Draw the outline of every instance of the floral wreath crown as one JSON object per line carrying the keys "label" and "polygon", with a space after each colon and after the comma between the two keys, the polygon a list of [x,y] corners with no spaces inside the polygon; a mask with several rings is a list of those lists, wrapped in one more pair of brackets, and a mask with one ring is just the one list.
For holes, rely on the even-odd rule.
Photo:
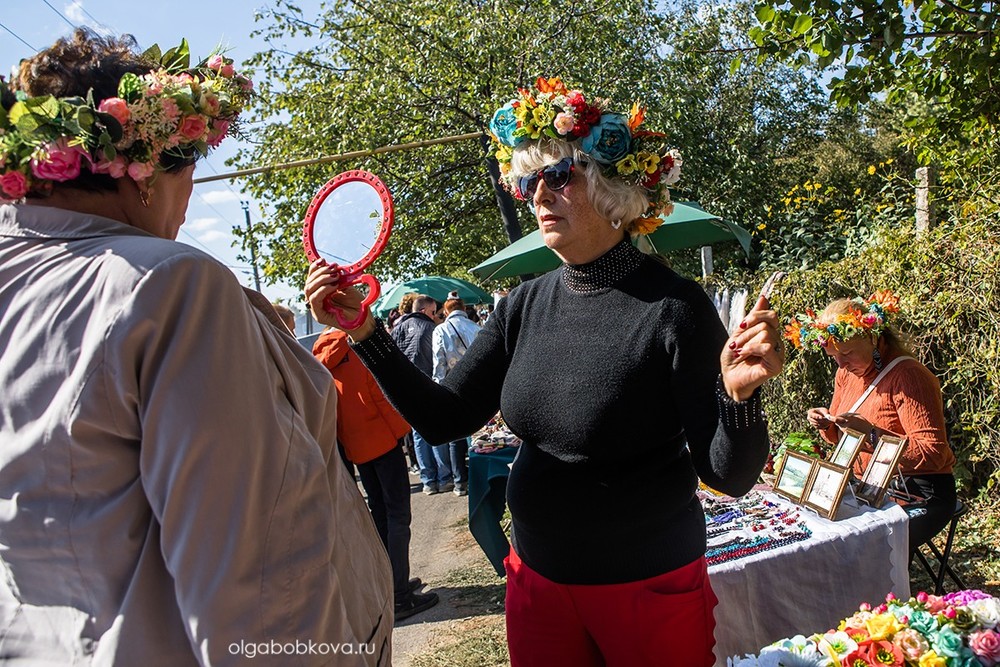
{"label": "floral wreath crown", "polygon": [[637,103],[633,104],[628,117],[607,111],[608,102],[599,98],[587,99],[581,91],[568,89],[561,79],[539,77],[533,89],[519,88],[517,97],[496,111],[490,123],[490,131],[496,146],[495,156],[500,165],[503,185],[520,199],[510,173],[513,148],[525,141],[546,138],[570,142],[578,140],[580,149],[601,165],[604,175],[646,190],[649,207],[637,221],[636,233],[647,234],[655,230],[672,211],[669,187],[679,179],[682,163],[680,151],[667,146],[666,134],[639,130],[646,110]]}
{"label": "floral wreath crown", "polygon": [[142,57],[161,66],[145,75],[125,73],[118,84],[117,96],[95,103],[90,93],[87,98],[30,97],[22,91],[15,91],[13,104],[0,106],[0,199],[18,200],[30,193],[46,195],[55,183],[74,180],[84,168],[93,173],[140,181],[165,168],[159,164],[162,154],[187,159],[198,154],[205,155],[228,135],[236,134],[236,120],[252,93],[252,80],[236,72],[232,60],[216,53],[191,68],[187,41],[182,39],[181,45],[162,54],[155,44]]}
{"label": "floral wreath crown", "polygon": [[851,300],[852,306],[848,312],[825,318],[817,316],[812,309],[794,316],[785,327],[784,335],[797,349],[816,350],[823,349],[832,341],[842,342],[865,335],[877,336],[885,329],[889,315],[899,312],[899,298],[889,290],[880,290],[867,299],[857,297]]}

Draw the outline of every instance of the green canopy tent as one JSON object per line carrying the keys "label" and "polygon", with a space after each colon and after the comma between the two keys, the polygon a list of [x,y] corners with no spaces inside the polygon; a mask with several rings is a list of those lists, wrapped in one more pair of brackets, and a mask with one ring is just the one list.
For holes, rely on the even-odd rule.
{"label": "green canopy tent", "polygon": [[[707,212],[696,202],[675,203],[674,212],[663,218],[664,222],[656,231],[646,237],[654,251],[662,253],[671,250],[708,245],[715,242],[736,240],[749,256],[751,235],[744,229]],[[544,243],[539,230],[535,230],[471,269],[471,273],[484,280],[551,271],[560,265],[560,260]]]}
{"label": "green canopy tent", "polygon": [[408,293],[415,293],[427,295],[440,303],[444,301],[450,292],[457,291],[459,296],[467,305],[493,304],[493,296],[470,282],[456,278],[444,276],[424,276],[390,286],[384,290],[381,296],[373,305],[372,311],[379,316],[384,316],[393,308],[398,306],[403,296]]}

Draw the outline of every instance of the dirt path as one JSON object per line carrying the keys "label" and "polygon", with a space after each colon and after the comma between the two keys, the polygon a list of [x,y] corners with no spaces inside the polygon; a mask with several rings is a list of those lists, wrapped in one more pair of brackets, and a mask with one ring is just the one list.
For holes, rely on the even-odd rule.
{"label": "dirt path", "polygon": [[411,475],[411,505],[412,511],[410,559],[411,577],[420,577],[425,584],[424,591],[434,590],[441,598],[441,602],[432,608],[396,624],[393,635],[393,664],[397,667],[409,667],[416,657],[432,652],[437,639],[455,634],[456,629],[475,617],[502,614],[502,580],[490,572],[484,576],[482,567],[487,559],[467,530],[468,498],[445,493],[428,496],[422,493],[417,476]]}

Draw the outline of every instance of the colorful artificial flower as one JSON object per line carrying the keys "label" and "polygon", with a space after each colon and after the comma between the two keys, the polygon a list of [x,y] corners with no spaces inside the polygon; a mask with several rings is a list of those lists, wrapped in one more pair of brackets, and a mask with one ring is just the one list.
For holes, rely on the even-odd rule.
{"label": "colorful artificial flower", "polygon": [[940,597],[921,593],[907,600],[898,600],[891,593],[878,608],[863,604],[856,613],[839,624],[840,630],[782,640],[762,649],[759,655],[730,658],[726,664],[732,667],[763,667],[807,664],[828,667],[989,667],[1000,664],[1000,628],[992,612],[1000,607],[1000,600],[974,589]]}
{"label": "colorful artificial flower", "polygon": [[579,148],[603,167],[604,175],[645,189],[649,206],[635,227],[636,234],[648,234],[655,230],[672,211],[669,187],[679,179],[683,161],[679,150],[668,147],[665,134],[638,130],[645,117],[645,109],[637,103],[632,104],[628,117],[607,111],[608,101],[600,99],[587,99],[581,91],[569,89],[560,78],[546,78],[538,77],[533,89],[519,88],[517,98],[498,109],[492,117],[489,128],[496,147],[495,156],[500,165],[502,181],[509,191],[518,196],[513,180],[509,175],[513,149],[523,141],[544,139],[578,142]]}
{"label": "colorful artificial flower", "polygon": [[794,315],[785,326],[784,338],[788,340],[798,349],[823,349],[832,341],[843,342],[865,335],[878,336],[887,324],[888,316],[899,312],[899,298],[889,290],[880,290],[867,299],[857,297],[852,300],[853,306],[848,312],[828,317],[817,316],[813,310],[807,309],[806,313]]}
{"label": "colorful artificial flower", "polygon": [[0,109],[0,200],[18,200],[32,193],[43,194],[51,190],[53,183],[76,179],[83,170],[118,178],[127,176],[137,181],[149,178],[162,168],[160,158],[166,154],[184,159],[205,154],[237,130],[237,117],[248,101],[253,87],[249,78],[237,73],[232,60],[217,53],[192,68],[187,43],[183,39],[181,45],[162,54],[156,45],[143,54],[150,62],[160,62],[160,68],[143,75],[127,73],[120,80],[116,97],[107,98],[96,105],[91,98],[28,97],[23,91],[15,91],[15,101],[8,107]]}

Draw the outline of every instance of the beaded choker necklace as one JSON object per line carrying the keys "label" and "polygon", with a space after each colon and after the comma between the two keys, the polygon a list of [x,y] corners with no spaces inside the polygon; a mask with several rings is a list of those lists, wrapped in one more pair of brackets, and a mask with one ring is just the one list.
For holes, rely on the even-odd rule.
{"label": "beaded choker necklace", "polygon": [[644,255],[626,238],[596,260],[582,265],[564,264],[562,278],[564,283],[572,292],[585,293],[594,292],[611,287],[637,269],[643,261]]}

